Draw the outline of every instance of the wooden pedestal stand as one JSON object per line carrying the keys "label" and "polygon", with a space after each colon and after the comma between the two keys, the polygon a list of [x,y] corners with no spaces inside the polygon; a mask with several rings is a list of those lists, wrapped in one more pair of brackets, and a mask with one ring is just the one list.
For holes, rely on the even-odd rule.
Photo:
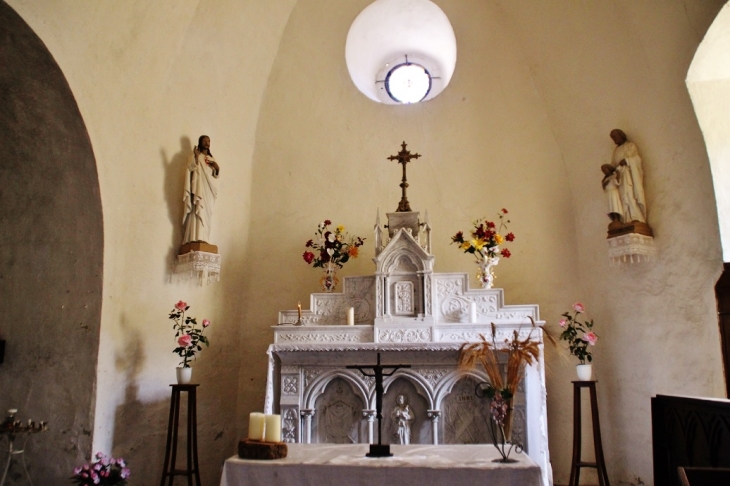
{"label": "wooden pedestal stand", "polygon": [[[173,486],[174,476],[187,476],[189,485],[192,486],[194,477],[196,486],[201,486],[198,461],[197,446],[196,394],[197,384],[191,384],[181,385],[173,384],[170,410],[165,459],[160,486],[165,486],[165,480],[169,477],[168,486]],[[175,469],[178,439],[178,429],[180,414],[180,392],[187,392],[188,396],[187,419],[187,427],[186,470]]]}
{"label": "wooden pedestal stand", "polygon": [[[579,486],[580,468],[587,467],[597,468],[599,486],[610,486],[605,464],[602,446],[600,427],[597,403],[596,386],[595,388],[596,381],[573,381],[574,389],[574,400],[573,449],[572,462],[569,486]],[[581,388],[588,388],[590,393],[591,412],[593,432],[594,450],[596,462],[583,462],[581,459],[581,444],[582,440],[581,417]]]}

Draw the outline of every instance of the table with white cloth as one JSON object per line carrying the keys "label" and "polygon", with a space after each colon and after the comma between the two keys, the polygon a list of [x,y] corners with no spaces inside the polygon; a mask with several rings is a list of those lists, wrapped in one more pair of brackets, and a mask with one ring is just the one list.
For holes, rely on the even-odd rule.
{"label": "table with white cloth", "polygon": [[232,457],[225,461],[220,486],[274,485],[279,486],[371,486],[389,484],[404,486],[475,484],[491,484],[503,486],[542,486],[540,467],[525,454],[512,452],[511,457],[518,461],[506,464],[493,461],[501,457],[493,445],[391,445],[392,458],[367,458],[368,444],[288,444],[288,455],[285,459],[269,460],[249,460]]}

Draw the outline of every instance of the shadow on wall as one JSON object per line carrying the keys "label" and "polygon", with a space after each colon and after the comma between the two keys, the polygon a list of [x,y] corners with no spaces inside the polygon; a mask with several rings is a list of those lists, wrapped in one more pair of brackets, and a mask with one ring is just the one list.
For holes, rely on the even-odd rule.
{"label": "shadow on wall", "polygon": [[166,441],[166,428],[160,425],[165,423],[169,409],[169,402],[165,401],[143,403],[138,399],[139,393],[138,378],[144,367],[145,359],[142,334],[130,325],[123,314],[120,325],[122,345],[117,349],[115,363],[119,375],[125,376],[126,387],[124,403],[116,408],[112,454],[115,458],[121,456],[128,462],[132,475],[130,479],[133,485],[142,478],[150,479],[160,477],[162,472]]}
{"label": "shadow on wall", "polygon": [[188,159],[193,150],[191,139],[183,135],[180,139],[180,150],[169,159],[165,150],[161,150],[161,161],[165,174],[163,186],[163,190],[168,207],[168,217],[173,230],[171,245],[168,254],[168,260],[171,270],[182,241],[183,221],[184,208],[183,199],[185,171]]}

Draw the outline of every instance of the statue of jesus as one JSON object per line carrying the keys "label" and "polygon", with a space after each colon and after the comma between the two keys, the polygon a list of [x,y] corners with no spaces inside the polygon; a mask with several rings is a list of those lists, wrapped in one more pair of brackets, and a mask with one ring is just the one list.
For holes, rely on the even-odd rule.
{"label": "statue of jesus", "polygon": [[184,197],[185,210],[183,219],[184,233],[182,244],[194,242],[209,242],[213,208],[217,195],[216,181],[221,170],[210,151],[210,138],[205,135],[201,135],[190,157],[186,170]]}

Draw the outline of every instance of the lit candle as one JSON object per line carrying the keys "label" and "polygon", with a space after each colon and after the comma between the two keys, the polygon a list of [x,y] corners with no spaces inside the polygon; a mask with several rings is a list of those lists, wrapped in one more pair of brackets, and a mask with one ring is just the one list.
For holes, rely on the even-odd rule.
{"label": "lit candle", "polygon": [[347,312],[347,324],[350,325],[354,325],[354,307],[349,307],[348,311]]}
{"label": "lit candle", "polygon": [[264,441],[269,442],[281,442],[281,415],[265,415],[265,436]]}
{"label": "lit candle", "polygon": [[471,302],[470,305],[470,322],[472,323],[476,323],[477,321],[477,306],[475,302]]}
{"label": "lit candle", "polygon": [[254,412],[250,413],[249,424],[249,432],[248,437],[252,440],[264,440],[265,419],[265,415],[262,413]]}

